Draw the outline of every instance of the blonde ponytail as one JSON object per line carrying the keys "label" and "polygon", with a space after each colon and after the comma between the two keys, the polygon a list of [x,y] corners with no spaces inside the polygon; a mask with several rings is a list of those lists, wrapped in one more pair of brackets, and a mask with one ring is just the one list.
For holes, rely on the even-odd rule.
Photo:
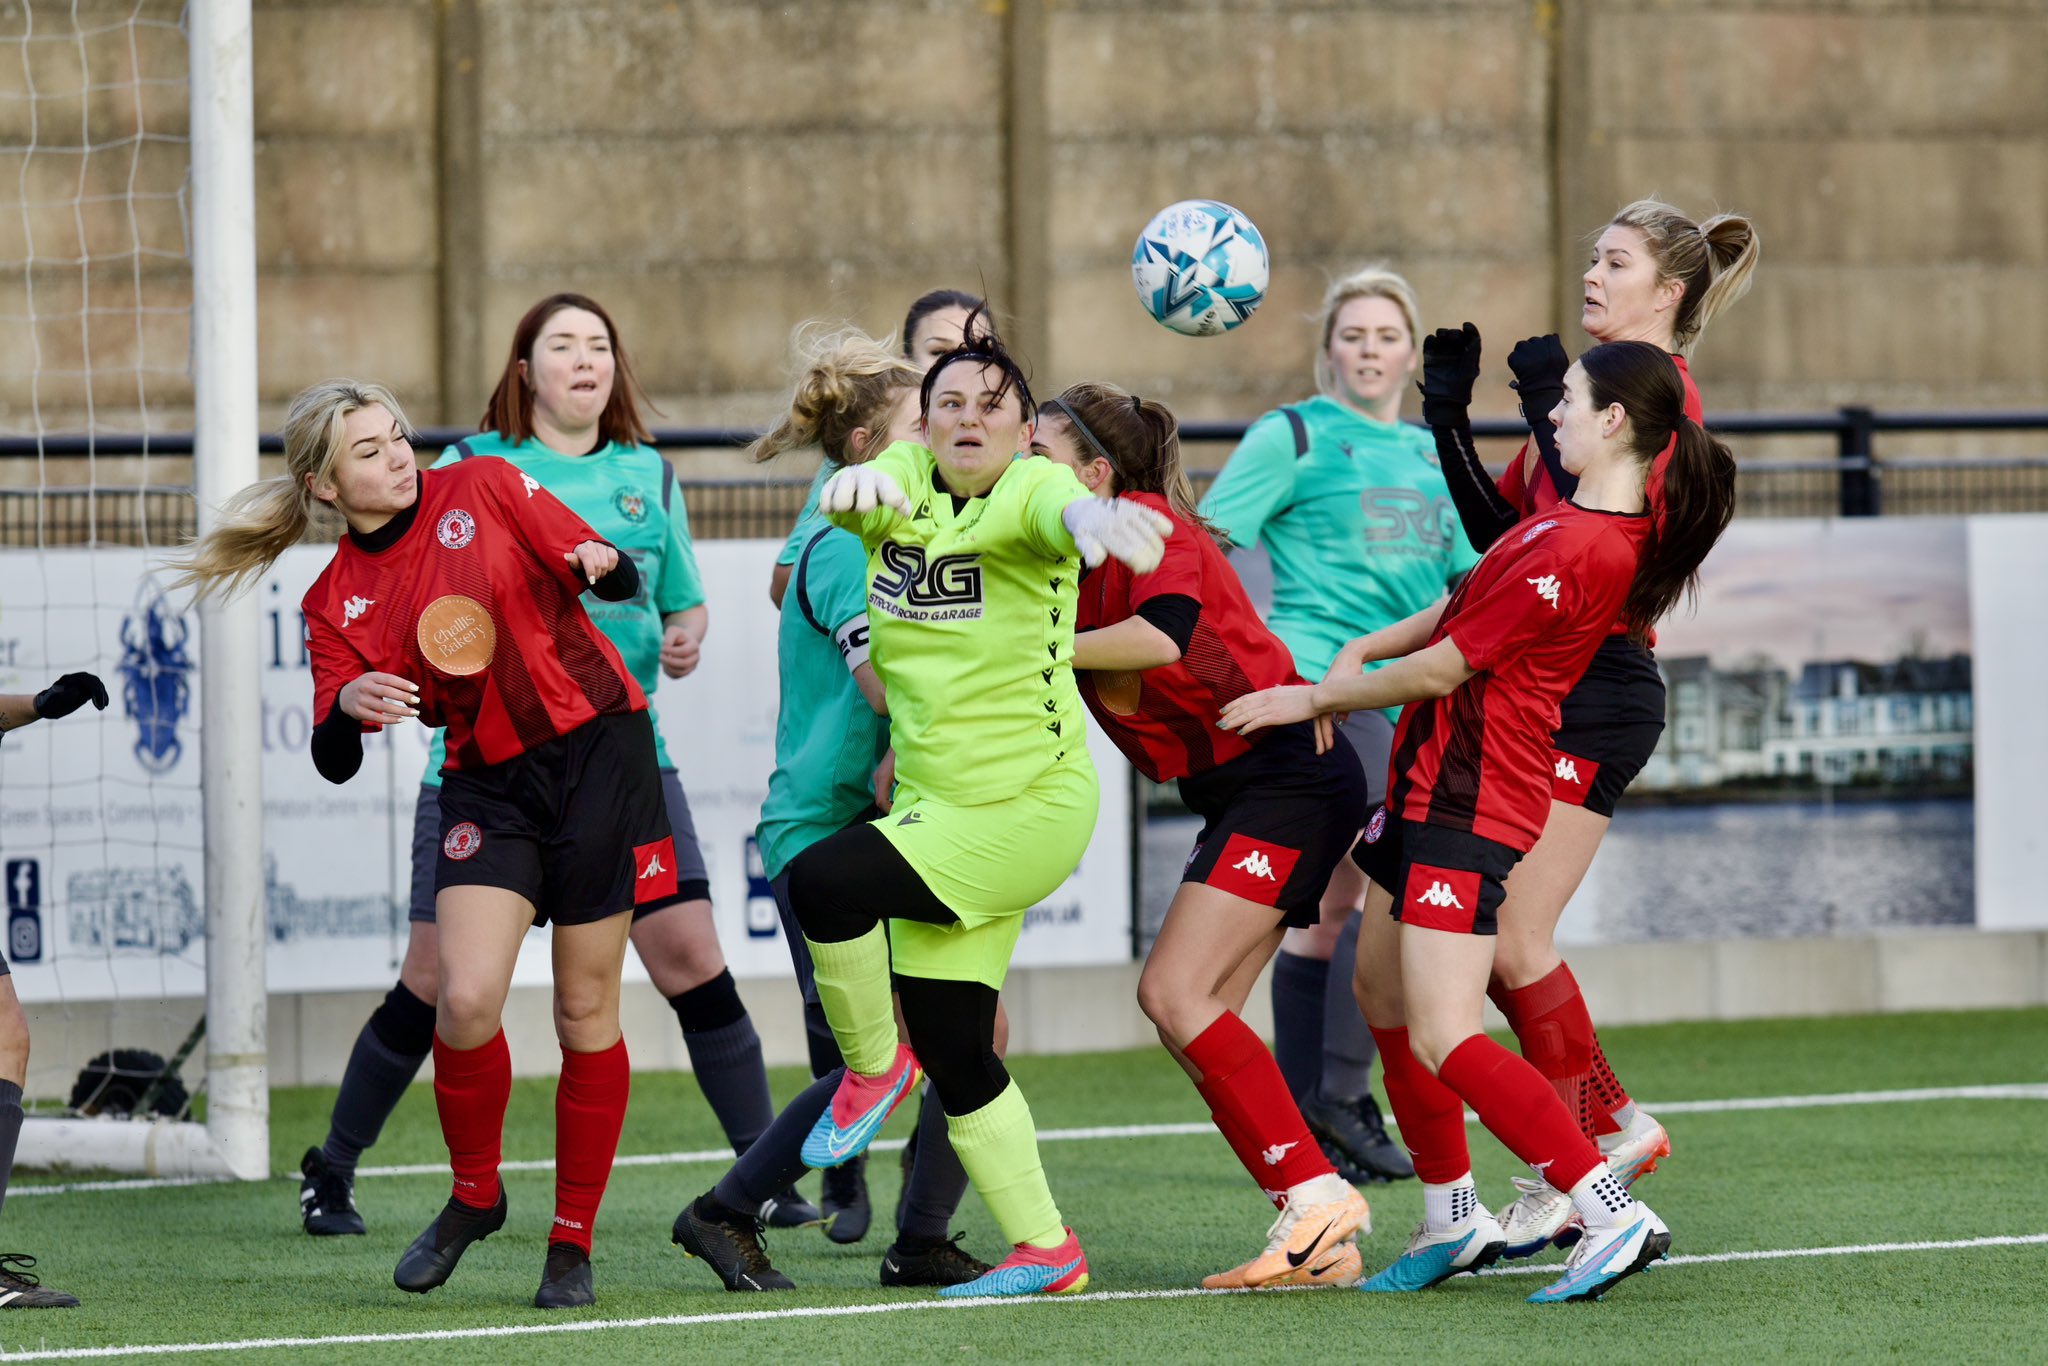
{"label": "blonde ponytail", "polygon": [[1610,226],[1625,226],[1639,232],[1663,282],[1680,282],[1684,287],[1673,329],[1673,348],[1689,356],[1710,321],[1748,291],[1760,248],[1753,224],[1743,215],[1723,213],[1697,224],[1674,206],[1655,199],[1642,199],[1623,207],[1610,222]]}
{"label": "blonde ponytail", "polygon": [[200,601],[216,594],[230,598],[244,591],[310,528],[319,505],[309,485],[328,481],[343,448],[345,419],[353,412],[381,404],[409,437],[413,430],[393,394],[381,384],[337,378],[314,385],[295,396],[288,408],[284,431],[287,473],[248,486],[224,501],[215,525],[168,563],[177,571],[169,586],[174,591],[192,584]]}
{"label": "blonde ponytail", "polygon": [[[747,448],[748,458],[761,463],[791,450],[817,445],[837,464],[859,463],[880,450],[873,442],[888,428],[894,405],[905,389],[915,390],[924,375],[889,346],[852,327],[832,330],[819,323],[805,323],[791,337],[797,378],[783,418]],[[851,434],[865,428],[870,440],[869,449],[854,449]]]}

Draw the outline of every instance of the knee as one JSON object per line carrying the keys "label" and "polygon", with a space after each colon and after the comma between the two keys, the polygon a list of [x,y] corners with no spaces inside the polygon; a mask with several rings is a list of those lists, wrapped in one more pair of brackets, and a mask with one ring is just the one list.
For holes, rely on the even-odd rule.
{"label": "knee", "polygon": [[826,841],[805,851],[790,865],[788,891],[791,909],[805,937],[817,943],[844,942],[859,938],[879,925],[879,916],[866,914],[847,904],[845,873],[834,866],[834,861],[823,847],[836,841]]}
{"label": "knee", "polygon": [[553,1011],[558,1037],[565,1043],[617,1027],[617,996],[596,983],[571,982],[557,983],[553,1000]]}
{"label": "knee", "polygon": [[1561,961],[1548,936],[1531,936],[1504,932],[1498,937],[1491,977],[1491,982],[1509,990],[1519,989],[1541,979],[1555,969]]}
{"label": "knee", "polygon": [[491,984],[452,979],[442,983],[436,1006],[437,1032],[449,1044],[459,1047],[471,1047],[488,1039],[499,1027],[504,995]]}
{"label": "knee", "polygon": [[1447,1034],[1425,1027],[1419,1028],[1411,1022],[1408,1033],[1410,1050],[1418,1064],[1433,1076],[1437,1075],[1443,1063],[1462,1041],[1464,1036],[1453,1038]]}

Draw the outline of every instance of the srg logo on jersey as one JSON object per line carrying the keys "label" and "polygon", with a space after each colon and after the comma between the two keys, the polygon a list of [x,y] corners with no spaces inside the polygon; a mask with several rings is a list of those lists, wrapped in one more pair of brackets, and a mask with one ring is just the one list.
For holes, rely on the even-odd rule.
{"label": "srg logo on jersey", "polygon": [[353,596],[343,603],[344,615],[343,626],[350,625],[370,608],[375,605],[375,601],[366,599],[360,596]]}
{"label": "srg logo on jersey", "polygon": [[463,509],[451,509],[441,517],[437,526],[437,537],[443,546],[450,549],[462,549],[472,542],[476,533],[476,523],[472,515]]}
{"label": "srg logo on jersey", "polygon": [[1545,520],[1530,528],[1521,539],[1521,544],[1525,545],[1541,534],[1553,528],[1558,524],[1555,520]]}
{"label": "srg logo on jersey", "polygon": [[1535,587],[1539,597],[1549,603],[1553,610],[1557,609],[1560,590],[1560,581],[1554,574],[1530,578],[1527,582]]}
{"label": "srg logo on jersey", "polygon": [[928,561],[922,546],[885,541],[880,550],[881,568],[870,585],[869,604],[899,619],[923,621],[979,620],[983,614],[983,582],[979,553],[948,554]]}
{"label": "srg logo on jersey", "polygon": [[638,489],[627,486],[619,489],[613,494],[612,503],[616,511],[628,521],[637,524],[644,522],[647,515],[647,506],[645,497]]}

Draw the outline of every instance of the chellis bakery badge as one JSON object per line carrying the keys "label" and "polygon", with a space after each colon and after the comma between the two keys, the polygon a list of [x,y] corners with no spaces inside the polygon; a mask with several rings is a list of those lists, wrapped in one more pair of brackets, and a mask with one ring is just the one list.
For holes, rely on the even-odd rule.
{"label": "chellis bakery badge", "polygon": [[467,596],[452,594],[438,598],[422,611],[417,624],[417,642],[428,664],[442,673],[455,676],[474,675],[489,666],[495,651],[496,629],[485,608]]}

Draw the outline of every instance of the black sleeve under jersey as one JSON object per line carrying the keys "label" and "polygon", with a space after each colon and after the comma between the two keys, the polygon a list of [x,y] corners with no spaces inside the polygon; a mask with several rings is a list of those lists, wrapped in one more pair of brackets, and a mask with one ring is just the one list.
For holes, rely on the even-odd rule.
{"label": "black sleeve under jersey", "polygon": [[330,782],[338,784],[346,782],[359,770],[363,758],[362,733],[359,723],[343,712],[337,699],[329,714],[312,730],[310,749],[317,771]]}
{"label": "black sleeve under jersey", "polygon": [[636,595],[640,585],[640,577],[636,563],[631,556],[624,551],[620,551],[617,565],[591,585],[590,590],[599,599],[610,602],[627,601]]}
{"label": "black sleeve under jersey", "polygon": [[1180,653],[1185,655],[1199,616],[1200,606],[1195,598],[1177,594],[1163,594],[1147,600],[1136,608],[1136,615],[1149,623],[1171,639]]}
{"label": "black sleeve under jersey", "polygon": [[1561,498],[1568,498],[1575,494],[1579,479],[1564,469],[1556,440],[1556,431],[1547,416],[1562,398],[1562,388],[1553,390],[1526,390],[1521,397],[1523,416],[1530,423],[1531,434],[1553,487]]}
{"label": "black sleeve under jersey", "polygon": [[1498,537],[1520,520],[1519,510],[1507,502],[1479,460],[1468,417],[1454,424],[1432,425],[1431,430],[1445,478],[1466,536],[1473,549],[1483,554]]}

